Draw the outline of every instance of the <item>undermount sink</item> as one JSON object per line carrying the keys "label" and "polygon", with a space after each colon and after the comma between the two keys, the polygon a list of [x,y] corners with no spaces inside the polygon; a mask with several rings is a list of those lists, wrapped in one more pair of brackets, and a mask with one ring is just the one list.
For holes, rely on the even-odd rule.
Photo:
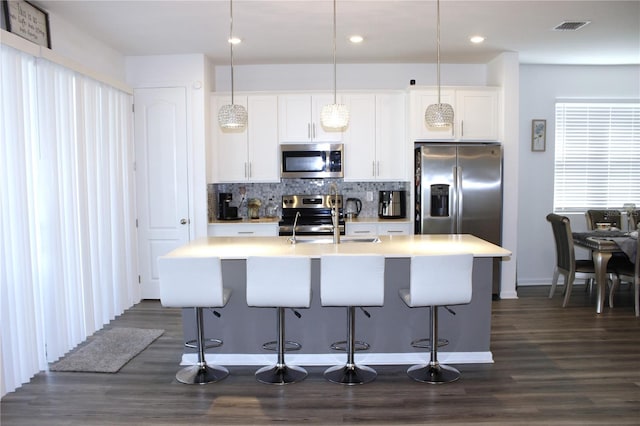
{"label": "undermount sink", "polygon": [[[287,241],[291,244],[333,244],[333,237],[296,237],[295,242],[291,237]],[[340,240],[340,244],[345,243],[379,243],[382,241],[377,237],[345,237],[341,236]]]}

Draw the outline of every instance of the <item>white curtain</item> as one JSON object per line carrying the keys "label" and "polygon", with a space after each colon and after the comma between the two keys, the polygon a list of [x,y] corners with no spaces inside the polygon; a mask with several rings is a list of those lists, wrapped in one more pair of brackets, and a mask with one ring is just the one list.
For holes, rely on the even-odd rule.
{"label": "white curtain", "polygon": [[[20,76],[18,85],[32,97],[17,93],[2,96],[3,164],[8,162],[10,175],[24,176],[25,185],[3,179],[2,186],[2,284],[2,394],[11,391],[70,350],[127,308],[140,300],[137,278],[135,230],[131,96],[45,60],[35,60],[3,46],[3,90],[5,86],[5,74],[17,75],[14,57],[21,57],[30,64],[30,80]],[[37,363],[30,363],[21,377],[10,376],[25,355],[36,357]],[[16,120],[11,111],[25,99],[30,99],[30,109]],[[24,230],[17,236],[14,216],[18,216]],[[34,340],[33,346],[24,347],[24,335]],[[15,298],[26,299],[27,307],[16,305]],[[24,250],[19,258],[13,250],[16,245]],[[19,269],[11,275],[4,271],[9,267]],[[5,55],[9,64],[5,70]]]}
{"label": "white curtain", "polygon": [[19,385],[27,381],[38,371],[46,367],[43,321],[43,309],[37,283],[40,279],[38,252],[38,241],[35,198],[36,184],[33,171],[37,170],[38,136],[36,82],[36,69],[35,58],[2,45],[1,55],[0,140],[0,310],[1,323],[0,328],[1,396],[13,390]]}

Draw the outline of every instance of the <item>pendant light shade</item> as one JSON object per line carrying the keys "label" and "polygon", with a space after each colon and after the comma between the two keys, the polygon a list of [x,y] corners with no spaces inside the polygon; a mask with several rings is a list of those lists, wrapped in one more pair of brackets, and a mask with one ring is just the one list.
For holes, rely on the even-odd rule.
{"label": "pendant light shade", "polygon": [[333,0],[333,64],[334,70],[333,74],[334,80],[333,90],[334,98],[334,103],[323,107],[321,113],[321,125],[325,128],[336,130],[343,130],[349,125],[349,112],[346,105],[337,103],[336,86],[336,0]]}
{"label": "pendant light shade", "polygon": [[428,127],[449,127],[453,125],[454,117],[454,112],[453,107],[449,104],[441,103],[440,65],[440,1],[437,0],[437,80],[438,102],[437,104],[433,104],[428,106],[425,112],[425,122]]}
{"label": "pendant light shade", "polygon": [[224,105],[219,109],[218,116],[220,127],[227,129],[242,129],[246,126],[248,119],[247,110],[241,105],[235,104],[230,104]]}
{"label": "pendant light shade", "polygon": [[230,32],[229,36],[230,52],[231,76],[231,104],[222,106],[218,113],[218,121],[221,128],[226,129],[241,130],[245,128],[247,124],[248,118],[247,110],[241,105],[234,104],[234,80],[233,57],[233,5],[233,0],[230,0]]}
{"label": "pendant light shade", "polygon": [[343,104],[335,104],[326,105],[322,108],[321,115],[321,122],[323,127],[334,129],[342,129],[347,127],[349,122],[349,112],[347,106]]}
{"label": "pendant light shade", "polygon": [[450,104],[442,103],[438,103],[436,104],[432,104],[428,106],[425,112],[425,121],[429,127],[448,127],[453,124],[454,116],[454,110]]}

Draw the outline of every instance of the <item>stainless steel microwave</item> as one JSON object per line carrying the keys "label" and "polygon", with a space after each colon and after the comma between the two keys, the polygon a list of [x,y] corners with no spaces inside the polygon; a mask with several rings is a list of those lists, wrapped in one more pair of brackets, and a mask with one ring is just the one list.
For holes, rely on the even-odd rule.
{"label": "stainless steel microwave", "polygon": [[322,144],[280,144],[281,158],[281,178],[335,178],[344,177],[344,153],[343,144],[322,143]]}

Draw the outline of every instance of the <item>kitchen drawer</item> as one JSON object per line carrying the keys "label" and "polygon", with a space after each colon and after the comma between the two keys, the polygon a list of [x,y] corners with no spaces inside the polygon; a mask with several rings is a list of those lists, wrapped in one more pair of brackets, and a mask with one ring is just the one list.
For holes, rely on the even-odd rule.
{"label": "kitchen drawer", "polygon": [[268,236],[278,236],[278,222],[272,223],[251,223],[215,224],[209,224],[208,229],[208,235],[211,236],[237,237]]}
{"label": "kitchen drawer", "polygon": [[378,231],[379,235],[412,235],[412,226],[411,222],[399,222],[397,223],[378,223]]}
{"label": "kitchen drawer", "polygon": [[347,236],[374,236],[378,235],[378,231],[376,223],[346,223],[346,227],[345,232]]}

